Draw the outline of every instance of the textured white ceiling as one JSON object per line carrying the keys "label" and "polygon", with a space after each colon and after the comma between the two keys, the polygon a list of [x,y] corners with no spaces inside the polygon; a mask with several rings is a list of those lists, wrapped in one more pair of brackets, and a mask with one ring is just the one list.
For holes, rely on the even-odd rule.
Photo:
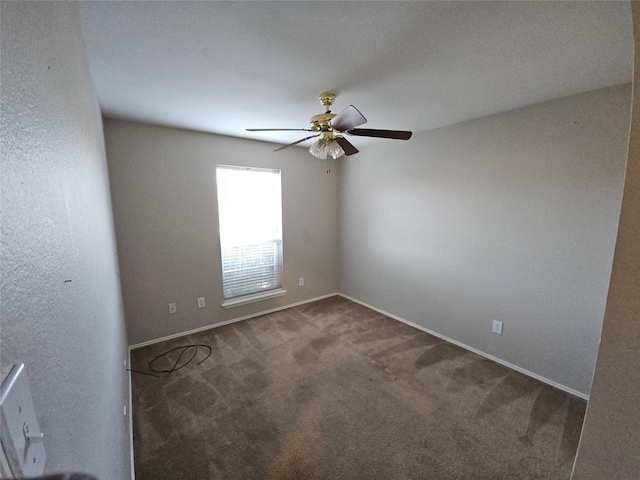
{"label": "textured white ceiling", "polygon": [[[101,107],[106,116],[289,144],[304,136],[304,132],[248,133],[243,128],[307,128],[310,116],[324,111],[317,96],[328,89],[338,94],[334,114],[353,103],[370,120],[365,127],[407,130],[418,132],[567,95],[632,81],[633,42],[629,2],[479,2],[245,2],[101,2],[80,2],[79,9],[92,75]],[[355,146],[363,146],[380,140],[353,138]]]}

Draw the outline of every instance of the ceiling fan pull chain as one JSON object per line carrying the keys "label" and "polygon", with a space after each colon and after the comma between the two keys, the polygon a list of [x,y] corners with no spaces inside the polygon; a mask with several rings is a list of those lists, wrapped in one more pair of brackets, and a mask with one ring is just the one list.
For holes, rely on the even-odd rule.
{"label": "ceiling fan pull chain", "polygon": [[326,161],[326,174],[329,175],[331,171],[330,168],[330,156],[327,156]]}

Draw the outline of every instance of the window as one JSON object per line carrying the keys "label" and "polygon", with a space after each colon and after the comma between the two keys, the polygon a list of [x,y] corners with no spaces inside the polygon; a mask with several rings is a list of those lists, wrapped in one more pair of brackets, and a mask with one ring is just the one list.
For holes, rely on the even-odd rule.
{"label": "window", "polygon": [[282,220],[280,171],[245,167],[217,166],[216,173],[224,300],[223,306],[231,306],[285,293],[282,287]]}

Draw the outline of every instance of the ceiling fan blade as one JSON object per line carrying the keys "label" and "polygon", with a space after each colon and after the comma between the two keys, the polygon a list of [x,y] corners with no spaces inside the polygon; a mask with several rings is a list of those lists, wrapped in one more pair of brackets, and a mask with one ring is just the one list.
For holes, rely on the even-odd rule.
{"label": "ceiling fan blade", "polygon": [[406,140],[410,139],[412,135],[412,131],[383,130],[375,129],[352,129],[346,132],[352,135],[359,136],[376,137],[394,139]]}
{"label": "ceiling fan blade", "polygon": [[345,155],[349,156],[355,154],[359,152],[359,150],[345,138],[341,136],[336,136],[335,139],[344,151]]}
{"label": "ceiling fan blade", "polygon": [[331,125],[335,130],[344,131],[354,128],[367,122],[366,118],[361,114],[357,108],[352,105],[350,105],[331,120]]}
{"label": "ceiling fan blade", "polygon": [[296,145],[305,141],[312,138],[319,136],[321,134],[319,134],[315,135],[309,136],[297,141],[280,147],[274,150],[275,151],[279,151],[289,147],[292,146]]}
{"label": "ceiling fan blade", "polygon": [[245,131],[312,131],[309,129],[301,129],[297,128],[293,129],[284,129],[278,128],[276,129],[245,129]]}

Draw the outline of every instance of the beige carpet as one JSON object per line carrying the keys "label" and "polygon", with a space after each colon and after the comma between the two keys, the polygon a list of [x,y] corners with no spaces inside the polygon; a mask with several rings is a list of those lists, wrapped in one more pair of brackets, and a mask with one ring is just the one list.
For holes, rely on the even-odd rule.
{"label": "beige carpet", "polygon": [[[132,372],[135,467],[137,480],[182,479],[395,479],[484,479],[489,480],[568,479],[579,439],[586,402],[342,298],[335,297],[132,351],[132,369],[147,371],[150,359],[172,348],[193,343],[211,345],[212,355],[199,366],[195,360],[184,368],[158,378]],[[153,363],[156,369],[169,368],[177,359],[178,351]],[[207,349],[201,349],[196,360],[204,359]]]}

